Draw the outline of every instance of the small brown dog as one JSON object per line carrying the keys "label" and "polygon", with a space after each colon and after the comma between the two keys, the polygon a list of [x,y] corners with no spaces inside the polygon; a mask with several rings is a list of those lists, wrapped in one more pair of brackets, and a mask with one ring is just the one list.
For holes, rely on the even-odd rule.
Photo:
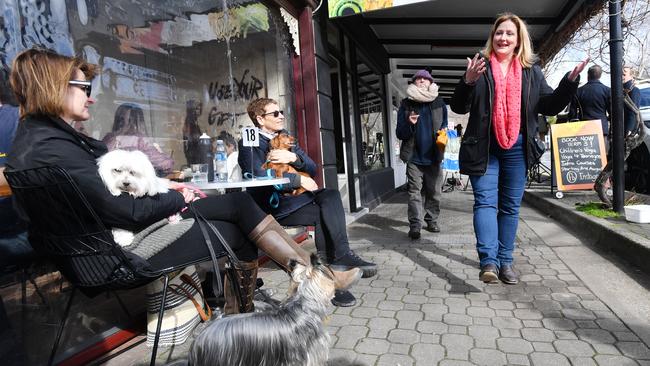
{"label": "small brown dog", "polygon": [[[310,177],[309,173],[297,171],[294,167],[287,163],[273,163],[269,161],[267,155],[267,162],[261,167],[264,169],[272,169],[275,173],[275,177],[283,177],[285,173],[289,173],[298,174],[303,176]],[[293,146],[295,146],[295,138],[284,132],[279,134],[270,141],[271,150],[277,149],[290,151]],[[299,195],[306,191],[304,188],[300,187],[287,194],[294,195]]]}

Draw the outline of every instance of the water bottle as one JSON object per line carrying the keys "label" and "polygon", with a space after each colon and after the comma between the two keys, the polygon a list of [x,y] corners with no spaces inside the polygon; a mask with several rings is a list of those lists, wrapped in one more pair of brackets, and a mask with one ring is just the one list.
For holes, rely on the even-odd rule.
{"label": "water bottle", "polygon": [[224,182],[228,180],[227,160],[227,156],[225,146],[223,140],[217,140],[217,144],[216,151],[214,159],[214,164],[216,176],[218,181]]}
{"label": "water bottle", "polygon": [[211,145],[211,137],[204,132],[199,138],[200,156],[201,161],[199,162],[202,164],[207,164],[207,181],[211,183],[214,179],[214,175],[213,156]]}

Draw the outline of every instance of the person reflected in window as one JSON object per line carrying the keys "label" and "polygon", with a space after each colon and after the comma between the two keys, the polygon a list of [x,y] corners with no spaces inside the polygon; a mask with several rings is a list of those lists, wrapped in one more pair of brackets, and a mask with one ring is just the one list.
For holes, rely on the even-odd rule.
{"label": "person reflected in window", "polygon": [[157,143],[152,143],[147,135],[143,110],[136,104],[125,103],[119,106],[115,112],[112,130],[103,139],[109,150],[119,149],[128,150],[138,150],[143,152],[150,160],[159,176],[164,176],[172,172],[174,161],[169,155],[165,154]]}
{"label": "person reflected in window", "polygon": [[236,140],[231,134],[224,130],[218,135],[217,140],[222,140],[226,149],[227,159],[228,181],[238,181],[242,180],[242,172],[239,166],[238,161],[239,154]]}
{"label": "person reflected in window", "polygon": [[[285,118],[276,100],[261,97],[248,104],[247,112],[254,125],[260,129],[259,147],[244,147],[241,140],[239,144],[239,165],[245,175],[266,176],[266,172],[261,166],[268,160],[275,163],[286,163],[292,165],[298,172],[307,172],[310,177],[286,172],[283,177],[289,178],[290,183],[284,185],[275,205],[269,201],[275,191],[268,187],[247,190],[264,211],[272,214],[284,226],[308,225],[315,227],[315,242],[317,249],[334,269],[346,270],[357,267],[362,269],[364,278],[374,276],[378,270],[376,264],[363,260],[350,249],[346,230],[345,213],[339,191],[334,189],[320,189],[313,179],[317,170],[316,164],[297,144],[290,150],[271,150],[270,141],[280,132],[285,132]],[[353,306],[357,301],[349,291],[336,291],[333,303],[338,306]],[[307,191],[298,195],[285,194],[301,187]]]}
{"label": "person reflected in window", "polygon": [[467,69],[455,89],[451,102],[451,110],[459,114],[470,113],[459,153],[460,173],[470,176],[474,197],[473,222],[480,265],[479,279],[484,282],[501,281],[506,284],[516,284],[520,280],[513,267],[514,244],[519,218],[519,211],[526,181],[527,169],[535,164],[535,135],[538,129],[538,112],[547,115],[556,115],[566,107],[578,88],[579,76],[589,59],[580,63],[562,79],[557,89],[553,90],[547,83],[535,56],[526,24],[517,15],[506,13],[498,17],[491,30],[485,48],[472,59],[467,59]]}
{"label": "person reflected in window", "polygon": [[191,99],[186,102],[186,115],[183,127],[183,135],[184,153],[188,164],[198,163],[202,161],[201,150],[199,142],[199,139],[202,133],[201,129],[198,123],[198,119],[202,112],[202,102]]}

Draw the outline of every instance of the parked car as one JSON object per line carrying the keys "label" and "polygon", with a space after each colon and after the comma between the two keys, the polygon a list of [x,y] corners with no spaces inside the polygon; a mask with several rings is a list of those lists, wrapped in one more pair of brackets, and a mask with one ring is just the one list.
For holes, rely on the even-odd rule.
{"label": "parked car", "polygon": [[641,92],[640,111],[644,122],[642,126],[645,130],[644,142],[631,152],[626,162],[625,177],[625,185],[627,190],[643,193],[650,193],[650,80],[637,81],[636,85]]}

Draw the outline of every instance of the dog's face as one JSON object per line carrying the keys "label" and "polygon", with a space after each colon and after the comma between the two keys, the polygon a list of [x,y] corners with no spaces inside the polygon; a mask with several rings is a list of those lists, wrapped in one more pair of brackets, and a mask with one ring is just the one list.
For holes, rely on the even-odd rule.
{"label": "dog's face", "polygon": [[311,254],[311,261],[310,265],[306,266],[294,260],[290,260],[289,267],[292,269],[291,274],[291,282],[289,288],[289,294],[294,294],[300,286],[302,291],[310,292],[312,298],[323,298],[328,302],[334,297],[336,285],[335,277],[332,271],[324,262],[320,257],[315,254]]}
{"label": "dog's face", "polygon": [[295,146],[295,138],[287,133],[280,133],[270,141],[271,149],[291,150],[292,147]]}
{"label": "dog's face", "polygon": [[156,188],[158,178],[156,177],[155,170],[153,166],[146,155],[139,151],[113,150],[98,159],[99,174],[102,180],[112,195],[117,196],[124,192],[136,197],[141,197],[145,195],[153,195],[157,193]]}

